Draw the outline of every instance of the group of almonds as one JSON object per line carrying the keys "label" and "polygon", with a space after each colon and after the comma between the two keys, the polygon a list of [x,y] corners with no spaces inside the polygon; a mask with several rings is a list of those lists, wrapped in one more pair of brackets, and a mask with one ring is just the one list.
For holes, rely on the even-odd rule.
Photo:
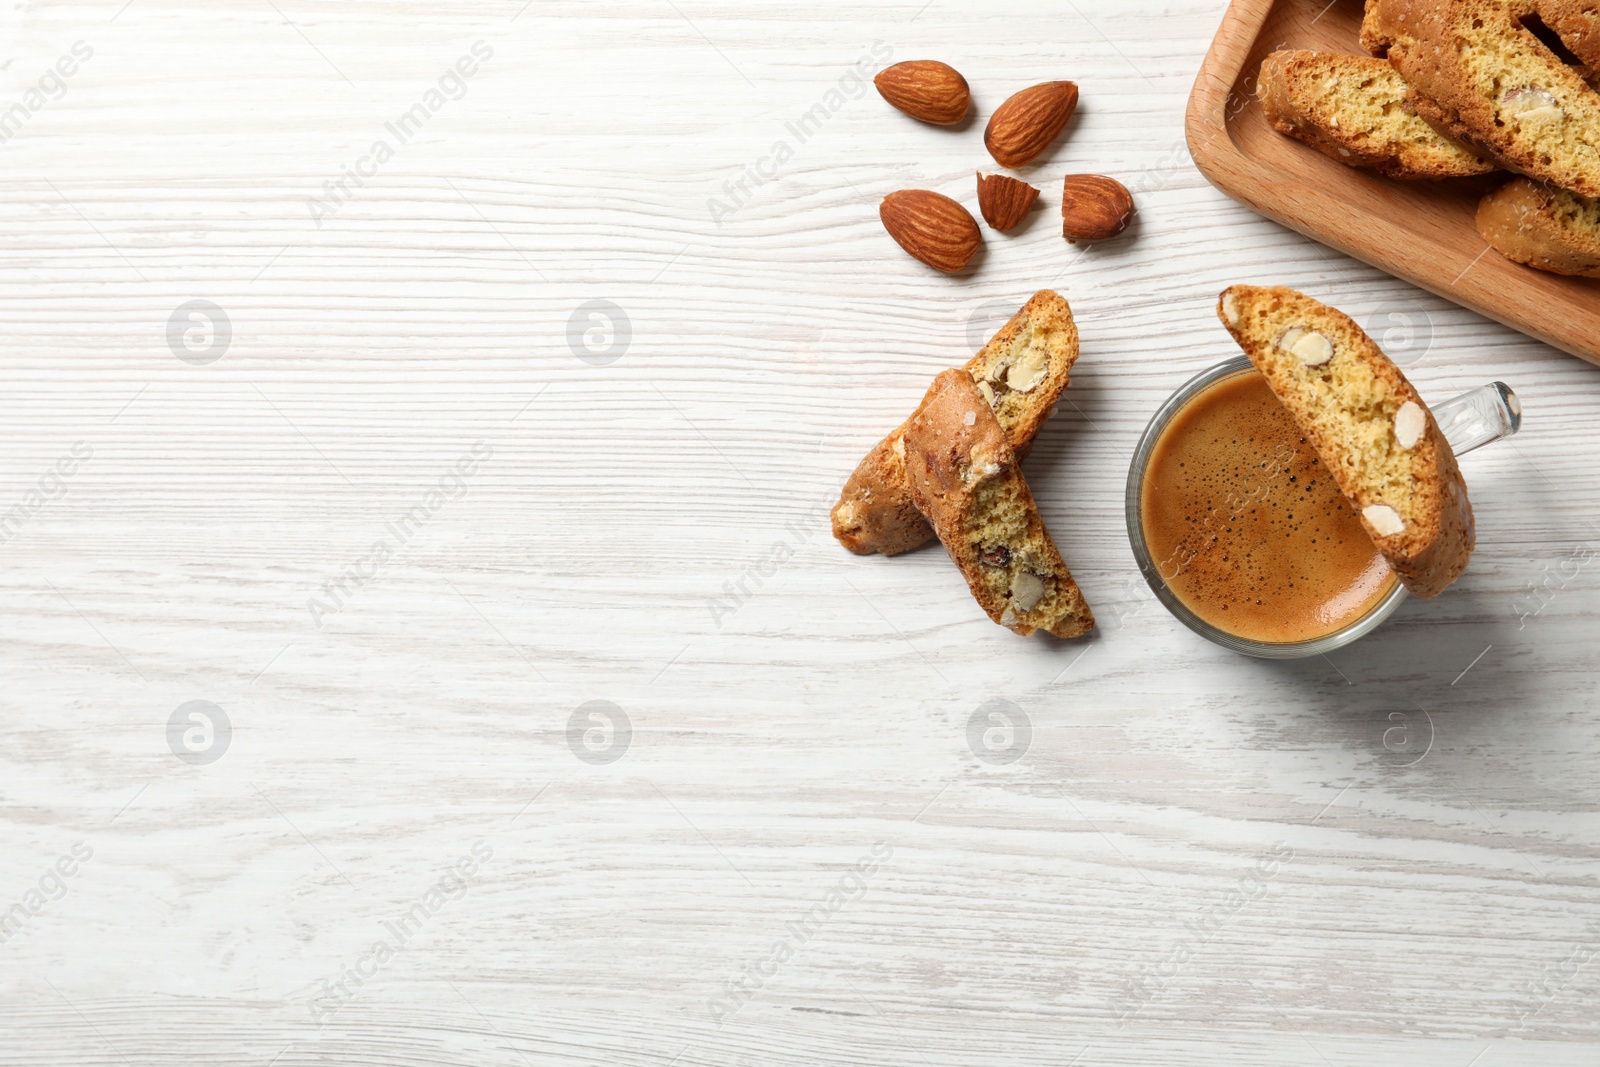
{"label": "group of almonds", "polygon": [[[940,271],[953,274],[965,268],[981,246],[981,233],[970,212],[955,200],[929,190],[904,190],[890,194],[880,204],[880,218],[891,237],[911,256]],[[993,114],[983,135],[986,148],[999,165],[1020,169],[1040,155],[1059,137],[1077,111],[1078,87],[1068,80],[1036,84],[1009,97]],[[873,79],[880,95],[891,105],[919,121],[951,127],[964,121],[971,103],[968,81],[955,69],[940,61],[916,60],[891,65]],[[1069,242],[1105,240],[1125,230],[1134,210],[1131,194],[1119,181],[1099,175],[1078,174],[1065,177],[1062,201],[1063,235]],[[1017,178],[977,173],[977,194],[982,217],[998,232],[1007,232],[1019,225],[1036,204],[1040,190]]]}

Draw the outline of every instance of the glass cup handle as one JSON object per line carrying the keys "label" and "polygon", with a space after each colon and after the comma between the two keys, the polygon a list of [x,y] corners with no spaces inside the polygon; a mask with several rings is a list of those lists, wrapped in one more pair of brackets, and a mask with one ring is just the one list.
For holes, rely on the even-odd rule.
{"label": "glass cup handle", "polygon": [[1502,382],[1494,382],[1431,407],[1434,418],[1456,455],[1460,456],[1494,442],[1512,436],[1520,430],[1522,418],[1521,404],[1512,389]]}

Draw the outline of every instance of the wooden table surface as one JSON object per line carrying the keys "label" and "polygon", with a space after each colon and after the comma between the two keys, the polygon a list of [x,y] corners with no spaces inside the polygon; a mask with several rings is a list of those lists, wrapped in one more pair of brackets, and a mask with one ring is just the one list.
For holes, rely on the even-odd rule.
{"label": "wooden table surface", "polygon": [[[1223,0],[1031,3],[378,0],[10,4],[1,74],[0,503],[0,1064],[599,1065],[1583,1064],[1600,1057],[1599,371],[1252,216],[1204,182],[1182,142],[1183,108]],[[1232,351],[1211,307],[1237,281],[1294,284],[1350,312],[1382,339],[1430,399],[1501,378],[1523,398],[1524,433],[1463,461],[1478,516],[1478,552],[1460,584],[1330,658],[1274,665],[1205,644],[1153,602],[1132,561],[1122,520],[1125,470],[1141,428],[1175,386]],[[828,537],[826,510],[860,455],[1033,291],[1050,285],[1071,299],[1084,339],[1071,390],[1026,466],[1046,519],[1102,624],[1091,640],[1021,639],[985,620],[941,552],[857,559]],[[1063,76],[1080,84],[1084,105],[1068,136],[1023,174],[1046,191],[1041,214],[953,278],[902,255],[878,224],[876,202],[896,188],[933,188],[971,203],[987,114],[1014,89]],[[922,126],[889,109],[866,80],[885,63],[933,56],[956,64],[973,84],[977,120],[957,130]],[[1122,240],[1073,248],[1054,222],[1062,173],[1105,172],[1135,190],[1139,220]]]}

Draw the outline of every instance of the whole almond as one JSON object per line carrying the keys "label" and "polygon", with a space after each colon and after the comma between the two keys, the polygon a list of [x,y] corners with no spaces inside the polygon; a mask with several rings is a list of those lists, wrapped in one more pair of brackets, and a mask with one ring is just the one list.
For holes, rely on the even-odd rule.
{"label": "whole almond", "polygon": [[1099,175],[1080,174],[1067,176],[1064,180],[1062,201],[1063,235],[1070,242],[1103,240],[1116,236],[1126,228],[1134,211],[1134,204],[1130,193],[1119,181]]}
{"label": "whole almond", "polygon": [[922,262],[945,273],[957,273],[970,262],[981,244],[981,235],[976,222],[963,206],[951,198],[927,190],[906,190],[890,194],[880,204],[880,217],[886,230],[905,251]]}
{"label": "whole almond", "polygon": [[923,122],[940,125],[956,125],[965,118],[970,105],[970,93],[967,81],[957,70],[942,62],[930,60],[918,60],[898,63],[883,70],[874,79],[874,83],[883,98],[897,109]]}
{"label": "whole almond", "polygon": [[1040,190],[1020,180],[1002,175],[984,175],[980,171],[977,175],[977,187],[980,210],[985,220],[998,232],[1007,232],[1020,224],[1032,209],[1040,194]]}
{"label": "whole almond", "polygon": [[985,130],[985,146],[998,163],[1009,168],[1021,167],[1036,158],[1057,139],[1073,116],[1078,100],[1078,87],[1068,80],[1038,84],[1018,92],[1005,101],[993,114]]}

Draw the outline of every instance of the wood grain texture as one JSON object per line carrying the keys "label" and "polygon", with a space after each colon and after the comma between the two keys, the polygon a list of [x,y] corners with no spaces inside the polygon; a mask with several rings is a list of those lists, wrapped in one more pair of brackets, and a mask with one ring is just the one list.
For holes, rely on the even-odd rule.
{"label": "wood grain texture", "polygon": [[[1590,455],[1600,404],[1596,369],[1282,229],[1214,191],[1184,151],[1184,105],[1223,8],[1217,0],[1089,6],[795,3],[362,2],[219,5],[137,0],[6,7],[0,103],[19,99],[79,39],[95,54],[1,151],[0,506],[48,496],[0,546],[0,915],[38,889],[40,906],[0,946],[0,1064],[737,1064],[1588,1064],[1600,1043],[1600,786],[1596,783],[1600,481]],[[1276,665],[1237,659],[1186,632],[1144,589],[1122,527],[1123,478],[1139,432],[1171,389],[1232,352],[1211,308],[1221,288],[1238,281],[1291,283],[1347,311],[1382,337],[1429,399],[1503,378],[1525,402],[1523,434],[1465,460],[1481,545],[1462,583],[1330,659]],[[827,537],[826,509],[864,450],[1041,286],[1071,299],[1084,341],[1071,389],[1025,465],[1044,516],[1103,627],[1085,643],[1022,640],[985,620],[941,552],[859,560]],[[909,260],[880,229],[875,205],[894,188],[933,188],[971,204],[984,118],[1017,87],[1061,76],[1079,82],[1084,105],[1062,142],[1019,175],[1044,189],[1042,211],[950,279]],[[846,78],[877,41],[896,59],[945,58],[973,84],[973,123],[950,131],[916,124]],[[480,40],[494,56],[319,227],[307,206]],[[1050,222],[1064,172],[1102,171],[1131,187],[1141,212],[1119,241],[1073,249]],[[196,298],[224,308],[233,333],[223,358],[202,366],[176,358],[167,320]],[[232,738],[214,763],[183,763],[169,746],[168,720],[195,699],[224,708]],[[592,700],[624,710],[632,740],[609,765],[578,759],[568,722]],[[1026,713],[1032,737],[1009,765],[971,741],[973,715],[998,698]],[[618,335],[575,311],[599,299],[624,309],[632,336],[614,363],[585,363]],[[770,173],[716,219],[708,203],[761,161]],[[421,904],[426,918],[375,968],[372,945]],[[802,144],[786,128],[843,84],[839,104]],[[379,567],[373,547],[419,506],[429,513]],[[464,886],[442,878],[477,843],[492,852]],[[93,857],[53,876],[78,841]],[[345,580],[338,611],[310,606]]]}
{"label": "wood grain texture", "polygon": [[1197,165],[1218,187],[1262,213],[1324,243],[1594,363],[1600,363],[1600,282],[1536,271],[1506,259],[1485,242],[1474,222],[1481,197],[1506,180],[1503,174],[1446,182],[1395,181],[1348,166],[1277,133],[1265,119],[1256,92],[1260,64],[1268,54],[1287,47],[1365,56],[1358,42],[1363,0],[1236,0],[1230,7],[1198,77],[1188,116],[1189,141]]}

